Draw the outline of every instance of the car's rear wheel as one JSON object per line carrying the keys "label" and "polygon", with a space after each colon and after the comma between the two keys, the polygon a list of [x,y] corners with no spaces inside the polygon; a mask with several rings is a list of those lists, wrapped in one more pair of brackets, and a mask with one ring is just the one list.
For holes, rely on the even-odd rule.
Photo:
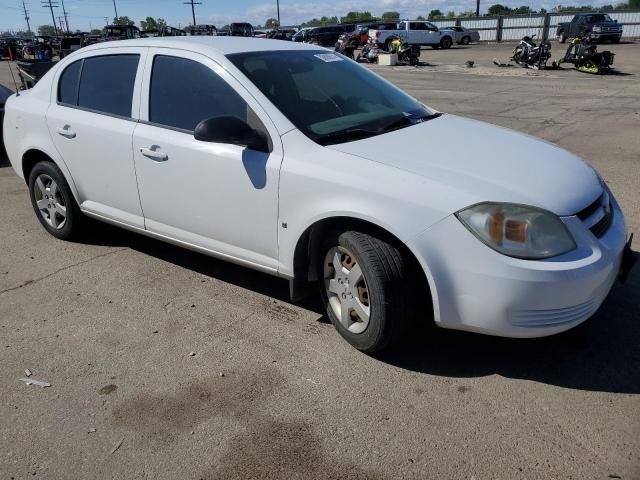
{"label": "car's rear wheel", "polygon": [[466,36],[464,36],[461,40],[461,44],[464,45],[469,45],[470,43],[470,37]]}
{"label": "car's rear wheel", "polygon": [[446,37],[441,40],[440,45],[443,49],[448,49],[452,46],[452,42],[451,38],[447,37]]}
{"label": "car's rear wheel", "polygon": [[414,289],[408,279],[406,264],[400,251],[388,242],[360,232],[347,231],[325,242],[322,250],[319,269],[321,296],[330,320],[343,338],[356,348],[364,352],[371,353],[385,349],[395,344],[401,339],[409,321],[410,292]]}
{"label": "car's rear wheel", "polygon": [[58,239],[69,240],[76,236],[79,232],[82,215],[72,194],[68,184],[62,173],[54,163],[44,161],[36,164],[29,175],[29,188],[32,205],[40,222],[49,233]]}

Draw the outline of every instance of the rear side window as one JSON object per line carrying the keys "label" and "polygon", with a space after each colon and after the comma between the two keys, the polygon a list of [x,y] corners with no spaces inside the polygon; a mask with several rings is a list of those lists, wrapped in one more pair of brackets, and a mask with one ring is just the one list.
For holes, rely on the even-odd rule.
{"label": "rear side window", "polygon": [[58,101],[65,104],[77,105],[77,98],[82,59],[71,64],[65,69],[60,77],[58,89]]}
{"label": "rear side window", "polygon": [[125,117],[131,117],[133,93],[139,59],[139,54],[123,54],[121,55],[108,55],[85,58],[83,62],[78,97],[78,106],[100,112]]}
{"label": "rear side window", "polygon": [[203,120],[218,116],[235,116],[244,121],[249,121],[250,110],[247,104],[224,80],[208,67],[193,60],[176,57],[159,55],[154,58],[151,80],[149,104],[149,122],[191,132]]}

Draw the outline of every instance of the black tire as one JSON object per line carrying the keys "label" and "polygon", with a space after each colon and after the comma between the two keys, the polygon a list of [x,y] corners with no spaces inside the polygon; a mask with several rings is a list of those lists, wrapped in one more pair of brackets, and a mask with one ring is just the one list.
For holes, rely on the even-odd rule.
{"label": "black tire", "polygon": [[611,39],[611,42],[615,44],[619,43],[621,39],[619,37],[615,37]]}
{"label": "black tire", "polygon": [[431,45],[432,49],[436,50],[440,48],[440,45],[438,44],[434,44],[436,45]]}
{"label": "black tire", "polygon": [[[67,182],[64,176],[55,163],[46,161],[41,161],[34,166],[29,176],[29,190],[31,202],[38,219],[48,233],[57,238],[63,240],[71,240],[78,237],[82,226],[83,217]],[[56,183],[61,202],[66,208],[66,217],[62,228],[55,228],[47,222],[37,205],[36,192],[36,181],[41,175],[45,175],[51,178]]]}
{"label": "black tire", "polygon": [[[378,352],[396,345],[403,337],[409,324],[412,297],[409,293],[410,272],[401,252],[387,241],[357,231],[349,231],[336,235],[332,235],[322,246],[318,262],[319,282],[321,297],[329,318],[341,336],[356,349],[368,353]],[[334,312],[329,299],[329,294],[325,286],[325,258],[335,247],[347,250],[360,267],[364,276],[365,287],[370,311],[369,322],[365,330],[360,333],[354,333],[344,326]]]}
{"label": "black tire", "polygon": [[563,44],[566,42],[567,38],[562,31],[558,33],[558,39],[559,43]]}
{"label": "black tire", "polygon": [[440,44],[441,48],[446,49],[452,48],[451,47],[453,43],[451,38],[449,37],[444,37],[440,42]]}
{"label": "black tire", "polygon": [[470,37],[468,36],[464,36],[461,40],[460,44],[461,43],[463,45],[469,45],[471,41]]}

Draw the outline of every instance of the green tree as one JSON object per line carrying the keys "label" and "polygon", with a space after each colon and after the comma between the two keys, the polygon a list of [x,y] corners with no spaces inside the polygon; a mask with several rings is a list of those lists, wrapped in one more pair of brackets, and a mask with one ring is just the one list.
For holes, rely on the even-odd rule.
{"label": "green tree", "polygon": [[629,8],[632,9],[640,9],[640,0],[629,0],[628,5]]}
{"label": "green tree", "polygon": [[444,15],[441,10],[437,9],[434,9],[433,11],[432,9],[428,16],[429,19],[439,19],[444,18]]}
{"label": "green tree", "polygon": [[92,35],[98,35],[102,33],[103,32],[99,29],[98,29],[95,28],[90,31],[91,36]]}
{"label": "green tree", "polygon": [[44,36],[55,36],[56,34],[56,30],[54,26],[50,25],[40,25],[37,29],[39,35]]}
{"label": "green tree", "polygon": [[456,15],[454,11],[448,11],[446,17],[446,18],[451,20],[456,18]]}
{"label": "green tree", "polygon": [[494,4],[488,8],[488,15],[504,15],[508,14],[512,12],[511,8],[508,7],[500,4]]}
{"label": "green tree", "polygon": [[400,13],[395,11],[387,11],[389,12],[384,12],[382,15],[382,19],[385,20],[399,20],[400,18]]}
{"label": "green tree", "polygon": [[416,17],[416,20],[426,20],[424,16],[420,15]]}
{"label": "green tree", "polygon": [[277,19],[273,18],[270,18],[266,20],[264,26],[267,29],[274,29],[278,27],[279,25]]}
{"label": "green tree", "polygon": [[127,16],[120,16],[118,17],[114,17],[113,21],[113,25],[118,25],[122,26],[133,25],[136,23]]}
{"label": "green tree", "polygon": [[340,18],[340,23],[352,23],[365,22],[370,21],[375,19],[371,13],[367,11],[360,12],[356,11],[348,12],[346,16]]}
{"label": "green tree", "polygon": [[161,18],[156,19],[152,17],[146,17],[146,20],[141,20],[140,25],[142,30],[160,30],[164,28],[167,24],[165,20]]}

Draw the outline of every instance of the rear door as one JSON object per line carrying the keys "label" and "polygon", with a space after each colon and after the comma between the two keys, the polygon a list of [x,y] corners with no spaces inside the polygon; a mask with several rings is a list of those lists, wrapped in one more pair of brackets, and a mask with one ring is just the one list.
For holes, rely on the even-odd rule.
{"label": "rear door", "polygon": [[139,93],[146,48],[120,48],[99,49],[70,64],[56,73],[54,84],[58,88],[51,94],[56,96],[46,113],[47,125],[55,146],[68,167],[78,191],[81,208],[93,213],[138,227],[143,227],[143,217],[138,194],[131,142],[138,115]]}

